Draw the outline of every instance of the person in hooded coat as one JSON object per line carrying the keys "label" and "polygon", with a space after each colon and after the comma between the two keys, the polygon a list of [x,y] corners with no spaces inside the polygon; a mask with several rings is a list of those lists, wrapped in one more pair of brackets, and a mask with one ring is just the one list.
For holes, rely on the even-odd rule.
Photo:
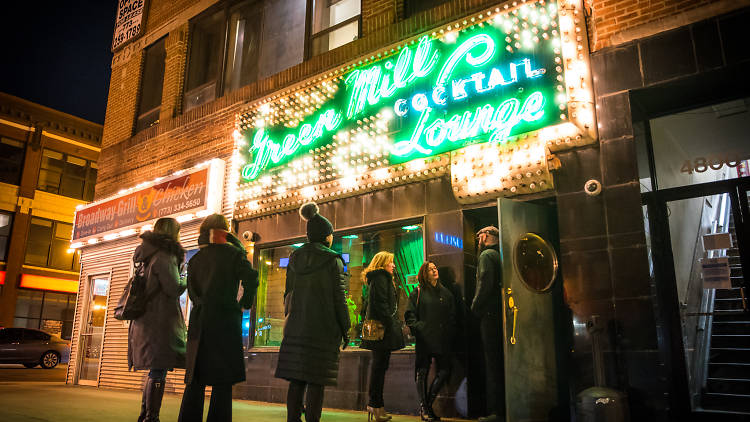
{"label": "person in hooded coat", "polygon": [[[252,306],[258,285],[258,274],[247,259],[246,252],[240,241],[230,233],[228,221],[223,215],[215,214],[207,217],[201,224],[198,242],[199,250],[188,263],[187,289],[193,307],[190,313],[187,346],[185,381],[186,385],[178,418],[180,422],[202,421],[206,385],[212,386],[212,390],[207,421],[232,421],[232,385],[245,380],[244,353],[242,339],[242,308],[248,309]],[[241,281],[244,293],[238,303],[237,297]]]}
{"label": "person in hooded coat", "polygon": [[337,385],[340,346],[347,347],[350,322],[346,299],[346,278],[342,256],[331,249],[333,227],[327,219],[318,213],[318,206],[312,201],[300,207],[300,215],[307,223],[306,229],[308,242],[293,252],[289,259],[284,297],[285,323],[275,376],[289,381],[287,400],[287,422],[300,422],[304,404],[305,421],[311,422],[320,420],[325,386]]}
{"label": "person in hooded coat", "polygon": [[141,410],[138,421],[145,422],[159,421],[159,416],[167,371],[185,367],[186,329],[182,310],[179,299],[186,286],[180,275],[180,268],[184,260],[185,252],[179,242],[180,224],[173,218],[162,218],[156,221],[153,231],[144,232],[141,236],[142,242],[135,250],[133,258],[134,263],[143,265],[146,282],[147,301],[144,314],[130,323],[128,334],[128,364],[130,369],[141,370],[150,369],[143,391]]}
{"label": "person in hooded coat", "polygon": [[369,399],[367,407],[368,417],[372,417],[379,422],[389,421],[392,417],[385,411],[383,397],[385,374],[389,366],[391,351],[402,349],[405,345],[401,322],[398,316],[398,291],[394,282],[395,263],[393,253],[382,251],[376,254],[366,269],[362,272],[362,276],[368,287],[367,309],[364,310],[365,318],[378,321],[384,326],[384,334],[382,340],[363,340],[360,347],[372,351],[372,364],[370,370]]}

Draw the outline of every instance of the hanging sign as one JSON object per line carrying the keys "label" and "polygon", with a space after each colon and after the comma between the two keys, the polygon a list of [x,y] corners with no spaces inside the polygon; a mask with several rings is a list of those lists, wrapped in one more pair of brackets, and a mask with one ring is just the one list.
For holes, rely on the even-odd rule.
{"label": "hanging sign", "polygon": [[718,257],[716,258],[705,258],[701,259],[701,266],[704,288],[711,288],[728,289],[732,287],[731,280],[731,272],[728,257]]}
{"label": "hanging sign", "polygon": [[[359,129],[376,145],[374,128],[386,134],[385,157],[390,165],[432,156],[480,142],[506,143],[515,136],[567,121],[568,98],[564,83],[563,56],[556,1],[525,4],[511,13],[477,25],[456,28],[445,34],[426,35],[366,64],[351,68],[328,87],[329,96],[321,101],[316,95],[301,100],[303,113],[283,107],[283,101],[275,105],[280,109],[272,113],[259,112],[251,117],[250,126],[242,134],[248,143],[240,151],[245,164],[240,170],[243,181],[251,181],[272,169],[317,149],[330,147],[338,133]],[[349,160],[330,163],[333,168],[350,166]]]}
{"label": "hanging sign", "polygon": [[148,0],[118,0],[116,20],[111,50],[114,52],[126,43],[140,36],[145,31],[145,13],[148,4]]}

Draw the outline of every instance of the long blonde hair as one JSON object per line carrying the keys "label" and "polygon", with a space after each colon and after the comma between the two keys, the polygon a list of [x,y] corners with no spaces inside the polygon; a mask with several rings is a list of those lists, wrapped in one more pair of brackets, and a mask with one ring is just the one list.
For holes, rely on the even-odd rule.
{"label": "long blonde hair", "polygon": [[381,251],[376,254],[373,258],[368,266],[361,274],[362,281],[366,282],[366,277],[369,272],[380,269],[384,269],[389,264],[394,261],[394,254],[386,251]]}

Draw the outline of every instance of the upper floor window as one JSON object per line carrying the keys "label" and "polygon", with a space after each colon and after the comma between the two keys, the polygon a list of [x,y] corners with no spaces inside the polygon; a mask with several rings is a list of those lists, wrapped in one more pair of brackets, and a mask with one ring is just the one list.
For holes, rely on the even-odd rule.
{"label": "upper floor window", "polygon": [[70,249],[69,243],[72,236],[72,224],[33,217],[28,235],[25,259],[26,264],[48,267],[66,270],[75,270],[78,265],[77,252]]}
{"label": "upper floor window", "polygon": [[166,54],[165,45],[165,38],[163,38],[145,49],[145,56],[140,89],[140,96],[135,131],[136,132],[156,124],[158,124],[161,106]]}
{"label": "upper floor window", "polygon": [[0,182],[16,185],[20,184],[21,175],[23,166],[24,154],[24,143],[16,140],[2,137],[0,140]]}
{"label": "upper floor window", "polygon": [[11,227],[13,216],[13,214],[9,212],[0,211],[0,261],[5,261],[7,258],[7,250],[10,236],[11,232]]}
{"label": "upper floor window", "polygon": [[312,0],[313,10],[312,15],[310,49],[312,55],[317,55],[351,42],[359,38],[360,34],[361,0]]}
{"label": "upper floor window", "polygon": [[246,1],[238,4],[226,5],[220,9],[207,12],[191,22],[191,41],[186,76],[184,106],[187,110],[210,101],[222,95],[254,81],[258,78],[260,51],[262,44],[263,17],[264,7],[262,2]]}
{"label": "upper floor window", "polygon": [[405,16],[409,17],[414,15],[418,13],[429,9],[444,3],[449,0],[405,0],[404,7]]}
{"label": "upper floor window", "polygon": [[89,201],[93,200],[95,183],[97,174],[97,164],[92,161],[51,150],[44,148],[38,184],[38,190]]}

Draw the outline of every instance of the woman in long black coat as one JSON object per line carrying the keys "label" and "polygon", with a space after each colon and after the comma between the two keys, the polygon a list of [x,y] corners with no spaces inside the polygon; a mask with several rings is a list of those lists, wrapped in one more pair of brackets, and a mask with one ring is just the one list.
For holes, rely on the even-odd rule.
{"label": "woman in long black coat", "polygon": [[[454,298],[450,291],[438,281],[438,270],[433,262],[428,261],[423,264],[418,273],[418,290],[410,295],[405,316],[405,320],[416,340],[416,350],[415,371],[417,388],[420,399],[420,418],[427,421],[440,420],[433,411],[432,405],[440,390],[449,379],[451,366],[451,352],[453,344],[453,337],[456,330],[455,309],[455,303]],[[429,389],[427,379],[433,358],[436,364],[436,375]]]}
{"label": "woman in long black coat", "polygon": [[305,421],[310,422],[319,421],[321,413],[325,386],[337,385],[340,346],[346,347],[350,321],[346,300],[346,282],[343,259],[339,254],[331,249],[333,227],[327,219],[319,214],[317,204],[309,203],[300,207],[300,214],[307,222],[307,235],[309,242],[292,253],[287,267],[284,300],[286,318],[275,376],[290,381],[287,396],[287,422],[299,422],[302,411],[302,403],[305,396]]}
{"label": "woman in long black coat", "polygon": [[[179,416],[179,422],[202,421],[206,385],[212,386],[212,390],[207,421],[231,421],[231,385],[245,380],[244,355],[241,330],[242,308],[249,309],[252,305],[258,285],[257,274],[247,259],[245,251],[238,239],[229,232],[229,226],[225,217],[216,213],[206,218],[201,225],[198,243],[200,249],[188,263],[187,289],[193,307],[190,313],[187,346],[185,381],[186,385]],[[237,298],[241,280],[244,294],[238,303]]]}
{"label": "woman in long black coat", "polygon": [[134,263],[142,265],[146,276],[146,292],[148,299],[144,314],[130,323],[128,335],[128,358],[129,368],[139,370],[150,369],[143,391],[141,411],[138,421],[158,421],[167,371],[185,367],[185,340],[186,330],[179,298],[185,289],[185,283],[180,277],[179,269],[184,259],[185,251],[179,243],[180,224],[172,218],[161,218],[155,223],[153,231],[147,231],[141,235],[142,243],[136,248],[133,259]]}
{"label": "woman in long black coat", "polygon": [[383,324],[385,330],[383,339],[375,341],[363,340],[360,347],[372,351],[372,364],[370,372],[369,399],[367,407],[368,413],[377,421],[383,422],[391,419],[384,409],[383,395],[385,375],[389,365],[391,351],[402,349],[405,345],[402,330],[402,325],[398,315],[398,292],[395,285],[393,276],[395,269],[394,257],[392,253],[382,251],[376,254],[367,268],[363,271],[362,275],[368,286],[367,308],[365,312],[366,319],[376,320]]}

